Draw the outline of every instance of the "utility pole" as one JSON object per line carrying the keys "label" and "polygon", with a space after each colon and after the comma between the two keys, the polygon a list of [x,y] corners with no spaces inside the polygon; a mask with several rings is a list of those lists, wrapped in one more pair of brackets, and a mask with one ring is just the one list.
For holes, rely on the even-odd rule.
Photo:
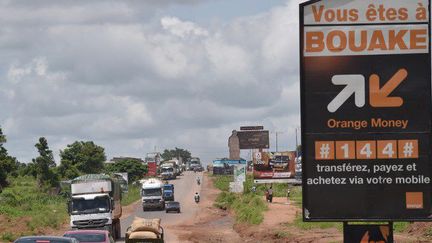
{"label": "utility pole", "polygon": [[283,134],[285,132],[279,131],[274,131],[276,132],[271,132],[275,134],[276,150],[275,152],[278,152],[278,136],[279,134]]}

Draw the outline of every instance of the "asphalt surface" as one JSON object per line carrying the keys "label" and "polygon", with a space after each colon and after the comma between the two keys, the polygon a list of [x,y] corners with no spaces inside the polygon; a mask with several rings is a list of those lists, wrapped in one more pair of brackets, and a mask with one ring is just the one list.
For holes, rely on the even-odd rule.
{"label": "asphalt surface", "polygon": [[[166,228],[166,226],[180,224],[184,221],[194,217],[198,210],[198,206],[194,200],[194,196],[195,192],[200,192],[200,186],[197,185],[196,178],[198,176],[203,179],[202,173],[196,173],[189,171],[183,173],[183,175],[174,180],[168,181],[175,186],[175,201],[180,202],[181,208],[181,213],[179,214],[170,212],[169,214],[164,211],[149,211],[147,210],[143,212],[141,204],[138,203],[132,214],[125,218],[121,218],[121,223],[122,237],[124,237],[126,231],[133,221],[134,217],[151,218],[160,218],[162,227],[164,227],[165,231],[164,233],[166,242],[173,242],[177,241],[175,235]],[[116,242],[124,242],[124,238],[122,238]]]}

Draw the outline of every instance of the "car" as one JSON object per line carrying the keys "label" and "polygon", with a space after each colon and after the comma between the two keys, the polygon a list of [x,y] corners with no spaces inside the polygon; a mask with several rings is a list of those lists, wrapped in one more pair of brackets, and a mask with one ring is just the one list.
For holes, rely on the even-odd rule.
{"label": "car", "polygon": [[165,206],[166,213],[171,212],[171,211],[179,213],[181,212],[180,207],[180,203],[176,201],[170,201],[166,203],[166,208]]}
{"label": "car", "polygon": [[26,237],[22,237],[14,241],[14,243],[80,243],[77,239],[73,238],[66,237],[48,236],[24,236]]}
{"label": "car", "polygon": [[110,232],[105,230],[71,230],[73,231],[69,231],[65,232],[63,236],[66,237],[74,238],[80,242],[81,243],[109,243],[113,243],[115,242]]}

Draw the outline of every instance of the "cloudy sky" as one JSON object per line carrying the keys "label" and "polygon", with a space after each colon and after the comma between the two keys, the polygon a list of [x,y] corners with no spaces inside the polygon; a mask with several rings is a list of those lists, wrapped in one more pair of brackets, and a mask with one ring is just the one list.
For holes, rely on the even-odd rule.
{"label": "cloudy sky", "polygon": [[[26,163],[37,155],[34,145],[41,136],[46,137],[58,160],[58,151],[76,140],[92,141],[105,148],[107,157],[120,156],[144,157],[146,153],[167,148],[179,147],[187,149],[205,161],[228,155],[227,139],[233,129],[238,129],[242,125],[264,125],[271,133],[271,148],[275,149],[275,132],[279,132],[279,150],[295,148],[295,130],[299,123],[298,7],[300,0],[132,0],[125,1],[91,0],[34,0],[0,0],[0,108],[0,124],[9,141],[5,145],[11,155]],[[247,151],[242,155],[248,157]]]}

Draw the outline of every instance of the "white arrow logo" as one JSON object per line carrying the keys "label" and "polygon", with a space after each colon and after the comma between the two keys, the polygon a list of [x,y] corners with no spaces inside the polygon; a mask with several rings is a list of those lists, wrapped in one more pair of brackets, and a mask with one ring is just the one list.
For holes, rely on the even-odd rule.
{"label": "white arrow logo", "polygon": [[350,98],[353,93],[356,107],[363,107],[365,104],[365,79],[363,75],[336,75],[332,77],[332,83],[336,85],[346,85],[346,87],[331,101],[327,107],[328,111],[332,113],[336,111],[346,102],[348,98]]}

